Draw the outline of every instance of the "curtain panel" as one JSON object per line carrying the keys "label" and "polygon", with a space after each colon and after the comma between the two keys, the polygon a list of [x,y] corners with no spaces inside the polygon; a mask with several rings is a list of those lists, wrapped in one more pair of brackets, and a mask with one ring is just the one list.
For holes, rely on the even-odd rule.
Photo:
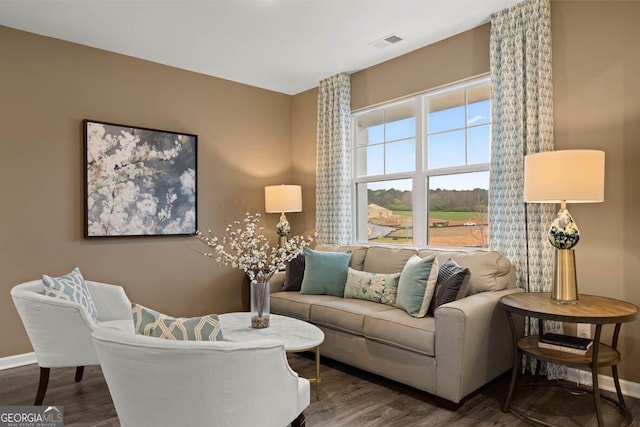
{"label": "curtain panel", "polygon": [[339,245],[351,243],[353,230],[352,199],[352,157],[351,134],[350,77],[348,73],[342,73],[323,80],[319,83],[317,129],[316,209],[316,229],[318,233],[318,242]]}
{"label": "curtain panel", "polygon": [[[550,5],[548,0],[529,0],[492,15],[490,38],[490,61],[492,84],[492,109],[493,121],[489,200],[490,234],[490,248],[499,251],[515,264],[517,286],[532,292],[549,292],[552,286],[554,249],[547,240],[546,229],[555,216],[555,204],[525,204],[523,200],[524,166],[524,155],[553,150],[553,102]],[[564,368],[549,364],[546,370],[550,379],[563,376]],[[537,320],[531,319],[525,325],[525,334],[538,334]],[[558,322],[545,322],[545,331],[562,332],[562,325]]]}

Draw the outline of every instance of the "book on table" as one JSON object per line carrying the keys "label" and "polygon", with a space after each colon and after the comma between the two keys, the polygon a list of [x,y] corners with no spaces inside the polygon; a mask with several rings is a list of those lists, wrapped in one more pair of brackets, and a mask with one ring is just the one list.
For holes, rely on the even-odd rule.
{"label": "book on table", "polygon": [[538,343],[538,347],[550,349],[583,355],[587,353],[591,348],[593,344],[593,340],[586,338],[572,336],[553,333],[545,333],[539,337]]}

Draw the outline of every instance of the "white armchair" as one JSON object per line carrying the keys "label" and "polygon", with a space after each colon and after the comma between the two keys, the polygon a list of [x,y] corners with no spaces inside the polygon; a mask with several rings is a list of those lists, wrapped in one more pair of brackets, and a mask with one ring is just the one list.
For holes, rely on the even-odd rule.
{"label": "white armchair", "polygon": [[75,382],[82,381],[84,366],[100,364],[94,347],[91,335],[97,326],[116,322],[133,331],[131,304],[122,287],[91,281],[85,281],[99,314],[99,322],[94,322],[87,310],[78,303],[44,295],[42,280],[35,280],[14,286],[10,293],[34,350],[40,370],[40,379],[35,401],[35,405],[41,405],[47,390],[50,368],[65,367],[76,367]]}
{"label": "white armchair", "polygon": [[245,342],[205,341],[176,341],[133,334],[117,327],[101,327],[92,334],[106,381],[122,426],[225,426],[242,427],[247,426],[282,427],[288,424],[304,425],[303,411],[310,403],[309,381],[301,378],[289,367],[282,341],[264,340]]}

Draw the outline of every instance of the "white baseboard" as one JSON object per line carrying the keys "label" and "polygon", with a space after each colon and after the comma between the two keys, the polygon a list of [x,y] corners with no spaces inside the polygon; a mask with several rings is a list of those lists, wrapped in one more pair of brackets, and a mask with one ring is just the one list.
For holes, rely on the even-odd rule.
{"label": "white baseboard", "polygon": [[4,357],[0,358],[0,370],[8,369],[22,366],[37,363],[34,351],[29,353],[21,354],[17,355]]}
{"label": "white baseboard", "polygon": [[[623,395],[635,398],[640,398],[640,383],[633,382],[622,379],[620,381],[620,385]],[[614,382],[612,377],[600,374],[598,376],[599,389],[616,393]],[[579,370],[572,368],[568,368],[566,380],[575,383],[579,382]]]}

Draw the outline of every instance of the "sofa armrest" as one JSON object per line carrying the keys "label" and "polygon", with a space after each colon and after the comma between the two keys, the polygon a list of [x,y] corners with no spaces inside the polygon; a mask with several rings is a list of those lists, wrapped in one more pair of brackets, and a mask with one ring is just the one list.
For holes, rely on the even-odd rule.
{"label": "sofa armrest", "polygon": [[270,281],[270,285],[271,285],[270,289],[271,293],[278,292],[280,292],[284,284],[286,273],[285,271],[278,271],[273,274],[273,275]]}
{"label": "sofa armrest", "polygon": [[435,346],[437,383],[436,394],[455,403],[459,403],[463,397],[510,369],[513,363],[513,341],[505,311],[499,305],[500,298],[506,295],[525,291],[519,287],[500,291],[479,293],[441,306],[435,311],[436,329]]}

